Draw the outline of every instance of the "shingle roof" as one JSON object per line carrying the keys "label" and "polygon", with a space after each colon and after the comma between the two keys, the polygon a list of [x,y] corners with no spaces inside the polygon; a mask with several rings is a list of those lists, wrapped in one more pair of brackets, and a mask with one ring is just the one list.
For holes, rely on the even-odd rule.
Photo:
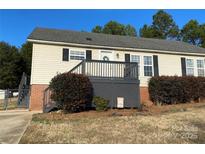
{"label": "shingle roof", "polygon": [[35,28],[31,34],[29,35],[28,39],[38,40],[51,41],[57,42],[74,43],[79,44],[96,45],[100,46],[117,47],[131,48],[144,49],[158,50],[173,51],[177,52],[196,53],[201,53],[205,54],[205,48],[198,47],[181,41],[175,41],[158,39],[142,38],[114,35],[105,34],[93,33],[85,32],[81,32],[66,30],[62,30],[43,28]]}

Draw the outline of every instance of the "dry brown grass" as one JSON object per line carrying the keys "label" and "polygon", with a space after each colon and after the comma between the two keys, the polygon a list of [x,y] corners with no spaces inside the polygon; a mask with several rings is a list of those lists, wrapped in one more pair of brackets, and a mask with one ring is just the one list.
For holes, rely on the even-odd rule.
{"label": "dry brown grass", "polygon": [[162,113],[156,112],[156,115],[153,108],[151,112],[136,112],[136,110],[110,110],[106,112],[93,112],[95,111],[63,115],[59,113],[45,114],[35,114],[31,123],[21,140],[20,143],[205,143],[205,104],[196,105],[188,106],[182,110],[181,108],[175,107],[171,107],[169,111],[166,110],[162,107],[154,107],[157,108],[161,108]]}
{"label": "dry brown grass", "polygon": [[[8,98],[8,101],[7,110],[9,110],[17,108],[17,102],[18,98],[16,97],[12,98]],[[0,110],[4,110],[4,106],[5,108],[4,104],[4,100],[1,99],[0,102]]]}

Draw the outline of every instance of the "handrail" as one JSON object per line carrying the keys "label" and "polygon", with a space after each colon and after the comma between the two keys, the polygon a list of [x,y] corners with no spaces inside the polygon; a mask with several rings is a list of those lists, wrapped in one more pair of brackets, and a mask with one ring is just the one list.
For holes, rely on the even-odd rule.
{"label": "handrail", "polygon": [[22,96],[23,90],[25,87],[22,86],[26,86],[27,82],[27,76],[25,72],[23,72],[22,76],[18,89],[18,103],[19,103]]}
{"label": "handrail", "polygon": [[19,85],[19,89],[25,82],[25,78],[26,76],[25,72],[23,72],[21,80]]}
{"label": "handrail", "polygon": [[79,64],[72,68],[69,72],[72,72],[81,65],[82,65],[83,62],[84,64],[84,60],[82,60]]}
{"label": "handrail", "polygon": [[46,93],[50,90],[48,86],[44,91],[43,100],[43,107],[45,107],[47,100],[46,102],[47,97],[46,99]]}
{"label": "handrail", "polygon": [[53,108],[51,107],[54,107],[56,102],[51,99],[51,90],[48,86],[44,91],[43,100],[43,112],[49,112],[46,110],[51,109]]}
{"label": "handrail", "polygon": [[137,64],[137,62],[130,62],[116,61],[111,61],[97,60],[84,60],[82,61],[89,62],[95,62],[108,63],[122,64]]}
{"label": "handrail", "polygon": [[81,62],[68,72],[72,73],[83,74],[90,76],[89,77],[108,78],[126,78],[126,80],[129,79],[138,79],[138,63],[134,62],[130,62],[114,61],[93,60],[92,60],[82,60]]}

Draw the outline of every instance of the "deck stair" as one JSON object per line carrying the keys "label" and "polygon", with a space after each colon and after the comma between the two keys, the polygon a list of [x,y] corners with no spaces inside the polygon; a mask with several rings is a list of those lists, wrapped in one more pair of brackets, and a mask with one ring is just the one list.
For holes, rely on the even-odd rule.
{"label": "deck stair", "polygon": [[29,100],[29,91],[28,78],[27,74],[23,72],[23,74],[19,85],[18,92],[18,98],[17,105],[19,108],[23,107],[28,108]]}
{"label": "deck stair", "polygon": [[[138,80],[138,64],[133,62],[123,62],[111,61],[91,60],[82,60],[81,62],[68,72],[71,72],[69,73],[83,74],[87,76],[91,79],[110,80],[108,81],[115,80],[125,82],[129,81],[134,82]],[[56,109],[57,107],[55,102],[51,100],[51,92],[49,88],[46,88],[44,92],[44,96],[43,109],[44,112],[49,112]]]}

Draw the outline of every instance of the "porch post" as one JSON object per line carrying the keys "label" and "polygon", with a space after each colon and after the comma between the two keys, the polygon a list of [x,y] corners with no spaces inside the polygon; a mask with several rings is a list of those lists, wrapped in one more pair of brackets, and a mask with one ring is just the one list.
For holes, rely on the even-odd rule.
{"label": "porch post", "polygon": [[82,74],[86,75],[85,74],[85,69],[86,65],[85,62],[86,64],[85,60],[83,60],[82,67]]}

